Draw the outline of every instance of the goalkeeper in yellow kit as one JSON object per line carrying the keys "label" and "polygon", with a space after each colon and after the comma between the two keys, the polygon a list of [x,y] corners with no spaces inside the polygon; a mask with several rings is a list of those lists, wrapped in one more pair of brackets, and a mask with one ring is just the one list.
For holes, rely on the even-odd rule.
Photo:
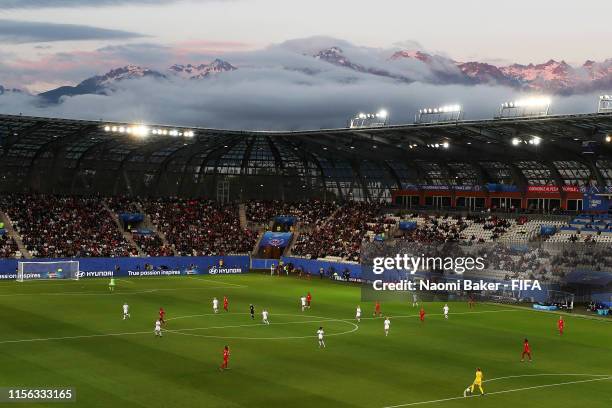
{"label": "goalkeeper in yellow kit", "polygon": [[478,387],[480,391],[481,395],[484,395],[484,391],[482,387],[483,375],[481,368],[477,368],[474,381],[470,388],[470,394],[473,394],[475,386],[479,386]]}
{"label": "goalkeeper in yellow kit", "polygon": [[468,394],[473,394],[474,392],[474,387],[478,386],[480,390],[480,395],[484,395],[484,391],[482,388],[482,371],[479,367],[476,370],[476,378],[474,378],[474,381],[471,386],[468,387],[463,394],[464,398],[468,396]]}

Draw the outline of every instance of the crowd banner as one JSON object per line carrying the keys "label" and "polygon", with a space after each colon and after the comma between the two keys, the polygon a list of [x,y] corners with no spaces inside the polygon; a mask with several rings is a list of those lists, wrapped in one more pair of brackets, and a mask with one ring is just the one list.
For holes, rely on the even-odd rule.
{"label": "crowd banner", "polygon": [[586,211],[607,212],[610,207],[610,202],[606,196],[599,193],[597,189],[590,189],[583,193],[583,210]]}
{"label": "crowd banner", "polygon": [[288,232],[273,232],[269,231],[264,233],[260,243],[260,247],[276,247],[283,248],[289,245],[292,235],[292,233]]}
{"label": "crowd banner", "polygon": [[140,213],[123,213],[119,215],[119,219],[125,224],[129,224],[131,223],[136,224],[144,221],[144,214]]}
{"label": "crowd banner", "polygon": [[399,229],[403,231],[407,231],[414,230],[417,228],[417,222],[413,221],[400,221],[399,225]]}
{"label": "crowd banner", "polygon": [[16,279],[18,262],[22,261],[43,262],[79,261],[79,278],[112,277],[172,276],[177,275],[206,275],[239,274],[247,273],[250,268],[250,257],[246,255],[230,255],[225,256],[177,257],[150,257],[144,258],[138,257],[116,258],[86,258],[21,260],[13,259],[0,259],[0,280]]}

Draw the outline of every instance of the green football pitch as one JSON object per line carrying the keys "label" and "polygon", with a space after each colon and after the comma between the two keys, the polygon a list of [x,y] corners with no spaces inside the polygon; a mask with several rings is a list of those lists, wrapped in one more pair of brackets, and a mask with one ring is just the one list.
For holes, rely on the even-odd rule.
{"label": "green football pitch", "polygon": [[[52,406],[107,407],[356,407],[372,408],[425,406],[446,407],[612,407],[612,321],[566,315],[566,332],[561,338],[556,330],[556,314],[482,303],[469,310],[466,303],[450,303],[450,319],[442,318],[442,303],[424,303],[427,317],[423,324],[417,318],[417,309],[406,303],[382,303],[382,313],[392,319],[390,334],[385,338],[382,318],[372,318],[373,304],[360,302],[360,287],[326,281],[267,276],[254,273],[240,276],[204,276],[161,278],[118,279],[115,293],[108,293],[108,280],[0,282],[0,305],[2,313],[0,337],[0,387],[33,388],[74,387],[77,401]],[[462,398],[463,390],[472,382],[477,366],[483,369],[485,397]],[[154,337],[153,330],[160,306],[167,311],[163,338]],[[212,313],[212,298],[229,296],[229,312]],[[530,340],[534,362],[519,362],[525,336]],[[301,312],[298,299],[309,290],[313,297],[312,309]],[[224,345],[231,349],[230,370],[219,371]],[[320,325],[325,329],[327,347],[320,350],[315,334]],[[261,308],[269,309],[271,325],[261,324]],[[360,324],[355,324],[355,308],[360,303],[364,314]],[[122,303],[130,305],[131,318],[122,320]],[[249,303],[256,305],[255,321],[249,315]],[[16,406],[50,406],[22,402]]]}

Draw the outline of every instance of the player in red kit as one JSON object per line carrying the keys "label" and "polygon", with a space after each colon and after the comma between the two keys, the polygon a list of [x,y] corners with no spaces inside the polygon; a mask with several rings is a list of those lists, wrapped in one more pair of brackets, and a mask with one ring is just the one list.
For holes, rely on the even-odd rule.
{"label": "player in red kit", "polygon": [[564,321],[562,316],[559,316],[558,325],[559,335],[563,335],[564,327]]}
{"label": "player in red kit", "polygon": [[227,296],[224,296],[223,305],[225,311],[227,312],[229,311],[228,307],[229,309],[229,302]]}
{"label": "player in red kit", "polygon": [[165,325],[166,323],[164,319],[165,313],[165,309],[164,311],[163,307],[160,307],[159,312],[159,319],[161,323]]}
{"label": "player in red kit", "polygon": [[425,311],[423,307],[422,306],[419,313],[420,321],[423,322],[424,322],[425,318]]}
{"label": "player in red kit", "polygon": [[229,348],[227,345],[224,347],[223,354],[223,362],[221,366],[220,365],[220,370],[223,370],[228,369],[228,366],[230,354]]}
{"label": "player in red kit", "polygon": [[468,305],[470,309],[474,308],[475,306],[475,299],[473,294],[470,294],[468,300]]}
{"label": "player in red kit", "polygon": [[526,355],[528,356],[530,363],[532,360],[530,346],[528,341],[525,337],[523,347],[523,352],[521,358],[521,362],[523,362]]}
{"label": "player in red kit", "polygon": [[375,309],[374,316],[381,316],[381,309],[380,302],[378,301],[376,301],[375,305]]}
{"label": "player in red kit", "polygon": [[312,297],[309,291],[307,294],[306,301],[307,299],[307,307],[310,308],[312,299]]}

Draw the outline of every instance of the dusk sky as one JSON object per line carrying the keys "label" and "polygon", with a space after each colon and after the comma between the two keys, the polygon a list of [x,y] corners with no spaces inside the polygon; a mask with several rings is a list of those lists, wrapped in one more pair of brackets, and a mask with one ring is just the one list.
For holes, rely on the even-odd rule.
{"label": "dusk sky", "polygon": [[[143,35],[147,41],[171,45],[200,42],[205,49],[222,52],[240,47],[258,48],[290,39],[322,35],[340,38],[360,45],[387,48],[397,43],[416,41],[428,50],[444,52],[456,59],[499,59],[523,63],[544,61],[551,58],[580,63],[587,59],[608,59],[609,47],[603,46],[611,37],[612,1],[586,0],[578,2],[563,2],[548,0],[516,0],[509,2],[439,0],[434,2],[386,0],[369,1],[359,0],[180,0],[0,0],[0,34],[5,51],[12,51],[24,57],[33,57],[41,52],[34,47],[40,42],[51,41],[55,52],[78,50],[92,50],[108,44],[140,41],[144,38],[111,38],[82,41],[58,41],[66,28],[59,27],[45,31],[31,27],[32,42],[14,45],[2,27],[8,20],[39,23],[74,24]],[[83,40],[90,36],[83,30]]]}
{"label": "dusk sky", "polygon": [[[419,49],[461,61],[489,62],[496,65],[542,63],[552,59],[579,66],[587,60],[603,61],[612,57],[610,17],[612,13],[612,2],[597,0],[566,2],[547,0],[516,0],[509,2],[439,0],[435,1],[361,0],[175,0],[0,0],[0,85],[22,89],[32,93],[47,91],[64,85],[74,85],[87,78],[127,64],[135,64],[162,71],[175,63],[207,63],[220,56],[243,70],[226,85],[242,79],[255,88],[253,78],[260,79],[264,72],[260,68],[301,66],[312,62],[295,58],[332,45],[343,45],[353,60],[379,59],[369,65],[387,67],[388,58],[393,51]],[[311,81],[322,91],[330,83],[320,77],[288,77],[286,71],[280,72],[269,72],[267,80],[281,78],[279,88],[296,85]],[[344,92],[358,92],[346,83],[346,73],[316,66],[337,80],[333,86]],[[391,96],[396,89],[387,80],[359,78],[359,86],[369,85],[372,91],[389,87]],[[3,110],[30,112],[31,102],[4,100]],[[482,91],[498,98],[513,96],[515,92],[504,87]],[[262,85],[250,95],[257,99],[262,88],[267,94],[270,84]],[[455,92],[470,95],[469,88],[461,88]],[[412,78],[421,74],[411,65]],[[398,90],[398,99],[409,93]],[[224,96],[230,91],[217,86]],[[286,106],[288,101],[281,101],[278,106]],[[247,71],[256,65],[259,71]],[[347,107],[339,116],[353,109]],[[435,93],[446,94],[436,87]]]}

